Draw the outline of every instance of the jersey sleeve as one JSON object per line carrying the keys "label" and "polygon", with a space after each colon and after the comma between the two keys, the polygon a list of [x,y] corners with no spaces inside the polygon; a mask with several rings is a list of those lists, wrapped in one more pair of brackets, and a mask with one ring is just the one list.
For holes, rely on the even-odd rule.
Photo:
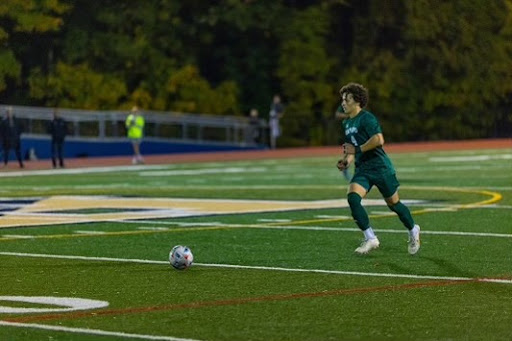
{"label": "jersey sleeve", "polygon": [[373,114],[368,114],[370,115],[366,115],[364,125],[367,131],[368,136],[371,137],[377,134],[382,133],[382,130],[380,125],[377,119]]}

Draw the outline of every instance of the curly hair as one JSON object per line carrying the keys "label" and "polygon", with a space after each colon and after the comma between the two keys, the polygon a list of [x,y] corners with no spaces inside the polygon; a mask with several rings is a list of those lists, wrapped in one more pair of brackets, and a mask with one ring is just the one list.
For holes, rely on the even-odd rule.
{"label": "curly hair", "polygon": [[356,83],[352,82],[345,85],[340,89],[339,93],[342,98],[344,93],[351,94],[352,94],[353,98],[355,102],[359,103],[360,107],[363,108],[368,104],[369,98],[368,91],[363,85]]}

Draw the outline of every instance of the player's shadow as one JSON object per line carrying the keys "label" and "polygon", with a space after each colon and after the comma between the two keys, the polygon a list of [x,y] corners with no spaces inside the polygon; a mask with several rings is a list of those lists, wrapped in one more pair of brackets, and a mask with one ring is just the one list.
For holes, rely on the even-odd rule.
{"label": "player's shadow", "polygon": [[[445,259],[437,258],[435,257],[423,256],[420,254],[413,257],[421,257],[422,260],[426,260],[436,265],[437,269],[433,269],[437,274],[428,273],[424,274],[413,273],[415,274],[429,276],[452,277],[476,278],[479,276],[474,273],[464,270],[450,262]],[[412,267],[403,266],[399,264],[395,263],[387,263],[386,266],[391,270],[397,273],[402,273],[407,274],[411,273]]]}
{"label": "player's shadow", "polygon": [[463,270],[447,260],[442,258],[430,257],[422,257],[422,258],[430,261],[439,267],[442,271],[448,275],[445,276],[455,277],[459,277],[476,278],[479,276],[471,271]]}

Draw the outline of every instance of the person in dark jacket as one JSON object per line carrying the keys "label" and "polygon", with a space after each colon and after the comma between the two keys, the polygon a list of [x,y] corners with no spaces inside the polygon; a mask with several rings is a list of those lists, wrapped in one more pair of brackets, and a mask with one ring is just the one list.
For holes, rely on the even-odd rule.
{"label": "person in dark jacket", "polygon": [[4,165],[7,166],[9,159],[9,152],[12,148],[14,150],[21,169],[25,167],[21,156],[21,141],[20,137],[23,131],[22,123],[12,114],[12,108],[9,106],[6,110],[6,116],[2,121],[0,125],[0,129],[1,133],[3,149],[4,153]]}
{"label": "person in dark jacket", "polygon": [[54,109],[53,119],[48,126],[48,132],[51,136],[51,152],[53,168],[57,168],[57,157],[59,162],[59,166],[64,169],[63,154],[63,147],[65,138],[67,134],[67,123],[61,118],[59,113],[57,109]]}

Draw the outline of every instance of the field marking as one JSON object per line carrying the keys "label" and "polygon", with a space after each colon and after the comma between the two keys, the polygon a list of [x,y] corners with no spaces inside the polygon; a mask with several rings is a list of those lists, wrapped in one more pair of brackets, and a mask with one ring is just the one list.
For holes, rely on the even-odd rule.
{"label": "field marking", "polygon": [[2,234],[4,235],[0,235],[1,237],[1,238],[18,239],[31,239],[35,237],[34,235],[22,235],[8,234]]}
{"label": "field marking", "polygon": [[[276,267],[254,266],[224,264],[194,263],[194,266],[220,268],[244,269],[251,270],[266,270],[271,271],[296,272],[330,274],[369,277],[401,278],[416,279],[451,281],[465,281],[512,284],[512,279],[488,278],[476,278],[464,277],[442,276],[420,275],[405,274],[379,273],[348,271],[331,270],[313,269],[291,268]],[[84,260],[91,261],[114,262],[149,264],[162,265],[169,265],[168,261],[137,259],[116,258],[106,257],[95,257],[68,255],[42,254],[30,253],[7,252],[0,252],[0,255],[6,256],[55,259]]]}
{"label": "field marking", "polygon": [[[341,208],[348,207],[347,201],[342,199],[298,201],[294,200],[234,200],[220,199],[148,198],[124,198],[101,196],[68,196],[62,195],[39,200],[14,211],[4,213],[0,218],[0,228],[35,226],[120,220],[125,219],[172,218],[218,214],[232,214],[288,211],[293,210],[304,210],[328,208]],[[435,187],[408,187],[412,189],[425,190],[424,189],[475,194],[491,197],[487,199],[467,204],[454,204],[441,208],[428,207],[412,211],[411,214],[420,214],[429,213],[433,211],[451,209],[455,210],[479,207],[495,203],[502,199],[502,194],[483,190],[474,190],[457,188]],[[71,214],[65,210],[95,209],[104,207],[115,208],[120,212],[85,214]],[[300,221],[293,222],[293,224],[306,224],[318,222],[339,221],[341,220],[331,218]],[[368,198],[364,200],[364,205],[385,206],[384,200]],[[412,204],[420,202],[416,200],[404,200],[405,204]],[[286,224],[289,222],[277,222],[274,224]],[[383,217],[395,216],[391,213]],[[382,217],[377,214],[371,217]]]}
{"label": "field marking", "polygon": [[290,219],[271,219],[263,218],[261,219],[257,219],[257,221],[265,223],[270,222],[276,222],[285,223],[292,222],[292,220]]}
{"label": "field marking", "polygon": [[[459,193],[477,194],[491,197],[489,199],[467,204],[455,204],[436,209],[437,208],[428,208],[416,210],[411,210],[411,214],[414,215],[429,213],[441,210],[451,210],[479,208],[483,206],[494,204],[502,200],[503,196],[499,193],[486,190],[480,190],[452,187],[426,186],[428,187],[414,186],[405,186],[401,188],[416,190],[424,190],[426,189],[436,191],[454,192]],[[340,219],[315,219],[311,220],[296,221],[292,224],[306,224],[341,221]],[[387,218],[395,215],[369,215],[369,218]],[[279,225],[282,223],[274,223],[270,225]]]}
{"label": "field marking", "polygon": [[55,308],[46,307],[42,308],[13,307],[9,306],[0,306],[0,313],[6,313],[10,314],[19,313],[48,313],[67,312],[79,310],[86,310],[103,308],[108,306],[110,302],[97,300],[72,297],[61,297],[39,296],[0,296],[0,301],[19,302],[41,304],[55,306]]}
{"label": "field marking", "polygon": [[193,175],[216,174],[220,174],[257,173],[268,172],[268,167],[224,167],[222,168],[212,168],[188,169],[157,171],[147,171],[145,170],[139,173],[139,176],[164,177],[182,175]]}
{"label": "field marking", "polygon": [[200,341],[192,339],[172,337],[166,336],[158,336],[139,334],[135,334],[120,332],[115,332],[95,329],[79,328],[65,327],[53,325],[49,325],[28,323],[21,323],[5,321],[0,321],[0,326],[8,327],[37,329],[44,330],[64,332],[80,334],[94,335],[107,336],[112,336],[126,338],[137,339],[150,340],[173,341]]}
{"label": "field marking", "polygon": [[474,162],[478,161],[501,160],[512,160],[512,154],[501,154],[493,155],[485,154],[483,155],[479,155],[457,156],[453,156],[431,157],[429,159],[430,162]]}
{"label": "field marking", "polygon": [[86,234],[99,235],[103,235],[107,233],[106,231],[102,231],[88,230],[75,230],[74,233],[82,235]]}
{"label": "field marking", "polygon": [[[5,241],[20,241],[26,239],[59,239],[89,237],[105,237],[135,235],[197,231],[209,231],[246,228],[251,229],[286,230],[315,231],[338,232],[361,232],[358,228],[327,227],[325,226],[307,226],[272,224],[233,224],[214,222],[216,223],[170,222],[140,221],[122,221],[114,221],[120,223],[136,224],[165,225],[169,227],[157,227],[153,226],[149,227],[139,226],[136,230],[120,231],[80,231],[80,233],[60,234],[50,235],[19,235],[15,237],[12,235],[4,235],[0,234],[0,242]],[[461,236],[476,237],[512,238],[512,234],[484,232],[444,231],[422,230],[422,234],[427,235]],[[373,229],[377,233],[405,234],[407,229]],[[352,220],[348,216],[346,220]],[[375,217],[382,217],[380,214]],[[177,226],[180,228],[171,228]]]}
{"label": "field marking", "polygon": [[428,282],[423,282],[371,287],[340,289],[325,291],[293,293],[291,294],[275,294],[262,296],[204,301],[176,304],[169,304],[157,306],[150,306],[130,308],[113,309],[98,311],[94,313],[90,312],[61,313],[18,317],[10,318],[5,321],[9,322],[30,322],[39,321],[58,320],[63,318],[67,320],[95,316],[104,316],[121,315],[161,311],[167,311],[183,309],[195,309],[209,307],[231,306],[259,302],[270,302],[308,298],[351,295],[408,290],[453,285],[458,285],[465,284],[465,282],[455,281],[433,281]]}
{"label": "field marking", "polygon": [[[177,232],[205,230],[213,230],[224,229],[227,227],[216,226],[211,227],[200,227],[194,228],[192,227],[163,230],[140,230],[118,231],[100,233],[96,232],[90,231],[90,233],[85,233],[88,231],[83,231],[83,233],[64,234],[48,235],[32,235],[31,239],[62,239],[71,238],[94,237],[106,237],[115,236],[136,235],[149,234],[162,233]],[[0,234],[0,241],[10,241],[23,240],[19,238],[14,238],[4,237]]]}
{"label": "field marking", "polygon": [[4,172],[0,173],[0,177],[15,177],[30,176],[49,175],[72,174],[102,173],[110,172],[115,171],[131,171],[152,170],[167,169],[176,167],[171,165],[132,165],[130,166],[115,166],[99,167],[77,168],[42,170],[26,170],[20,171]]}

